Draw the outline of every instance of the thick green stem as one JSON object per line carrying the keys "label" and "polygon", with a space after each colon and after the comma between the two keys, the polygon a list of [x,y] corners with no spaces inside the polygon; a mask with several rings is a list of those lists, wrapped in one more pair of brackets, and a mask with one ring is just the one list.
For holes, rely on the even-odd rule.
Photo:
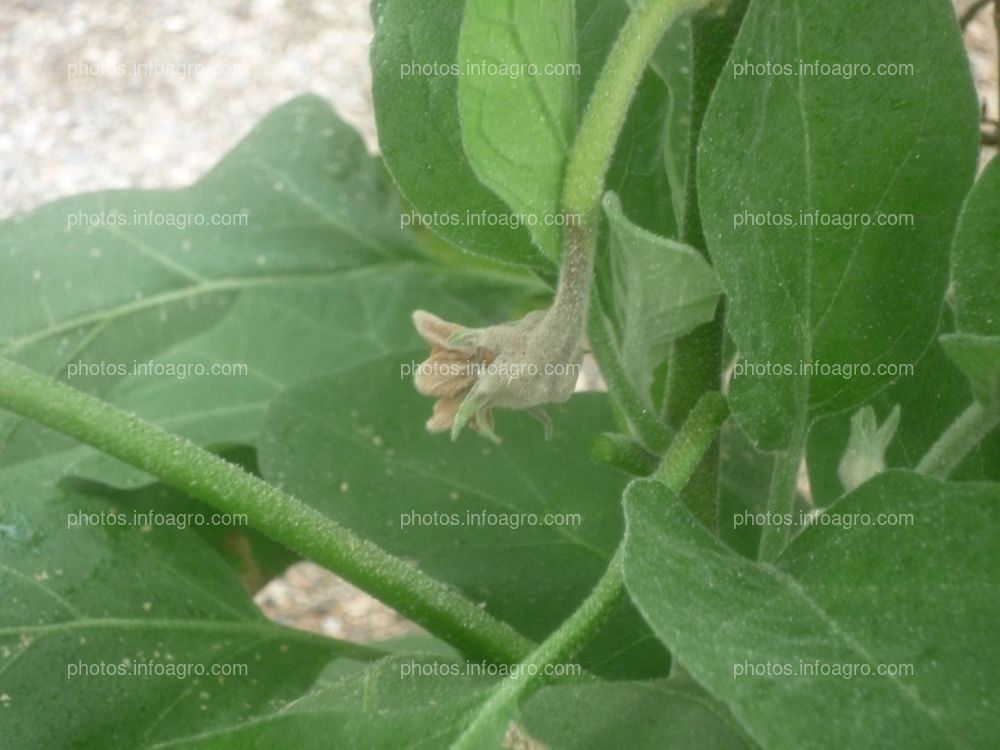
{"label": "thick green stem", "polygon": [[595,221],[607,171],[621,130],[636,89],[651,56],[668,25],[684,11],[700,4],[704,0],[642,0],[626,20],[606,61],[589,101],[567,164],[563,196],[563,210],[589,224]]}
{"label": "thick green stem", "polygon": [[[721,13],[708,12],[695,15],[692,20],[691,57],[692,81],[690,135],[681,241],[708,255],[701,219],[697,186],[698,152],[701,130],[713,90],[724,69],[748,5],[748,0],[732,0]],[[720,389],[724,332],[724,313],[721,304],[714,321],[679,339],[673,346],[668,367],[665,413],[667,423],[672,426],[681,424],[703,393]],[[713,446],[681,496],[684,503],[708,528],[715,530],[718,524],[718,490],[720,455],[718,446]]]}
{"label": "thick green stem", "polygon": [[986,407],[977,401],[967,408],[949,427],[929,450],[916,467],[917,472],[942,479],[947,478],[951,473],[982,440],[1000,424],[1000,407]]}
{"label": "thick green stem", "polygon": [[791,530],[791,519],[798,494],[798,483],[809,425],[805,419],[800,419],[798,424],[794,427],[791,442],[787,450],[780,452],[776,459],[773,472],[767,511],[767,520],[762,529],[758,556],[760,560],[771,561],[778,557],[787,544]]}
{"label": "thick green stem", "polygon": [[283,544],[335,572],[471,656],[505,662],[517,662],[535,646],[504,623],[498,621],[450,587],[425,575],[417,568],[361,538],[303,502],[184,439],[99,400],[0,357],[0,406],[90,445],[148,473],[170,485],[225,512],[246,514],[251,525]]}
{"label": "thick green stem", "polygon": [[[723,327],[721,307],[714,321],[697,329],[676,342],[672,348],[668,369],[665,409],[668,425],[682,424],[703,394],[717,390],[721,385]],[[705,526],[714,532],[718,529],[719,516],[718,483],[720,452],[717,444],[709,450],[685,491],[680,494],[682,501]]]}
{"label": "thick green stem", "polygon": [[729,406],[724,396],[720,392],[713,391],[704,394],[689,414],[683,427],[671,444],[654,476],[676,494],[680,494],[715,441],[721,427],[729,414]]}

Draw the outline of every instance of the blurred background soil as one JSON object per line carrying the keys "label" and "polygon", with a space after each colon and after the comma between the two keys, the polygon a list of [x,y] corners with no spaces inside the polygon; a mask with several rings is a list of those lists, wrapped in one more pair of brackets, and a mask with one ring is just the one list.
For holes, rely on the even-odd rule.
{"label": "blurred background soil", "polygon": [[[371,150],[377,150],[368,59],[372,31],[367,0],[0,0],[0,219],[62,196],[105,188],[181,187],[194,181],[218,161],[270,110],[299,93],[314,92],[328,99],[344,119],[360,131]],[[267,616],[289,625],[352,640],[369,641],[414,631],[413,625],[337,577],[309,563],[299,563],[264,588],[255,598]],[[997,43],[991,6],[985,7],[964,34],[980,94],[990,120],[998,120]],[[201,66],[199,73],[163,72],[170,66]],[[133,75],[129,72],[135,62],[148,65],[150,73]],[[969,0],[955,0],[960,12],[972,4]]]}

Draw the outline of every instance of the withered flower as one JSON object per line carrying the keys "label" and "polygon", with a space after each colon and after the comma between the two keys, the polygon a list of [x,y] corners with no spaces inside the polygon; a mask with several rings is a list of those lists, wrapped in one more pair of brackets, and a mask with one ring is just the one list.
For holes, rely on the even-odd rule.
{"label": "withered flower", "polygon": [[547,438],[551,436],[552,426],[541,405],[567,401],[574,391],[581,364],[592,273],[592,259],[581,234],[570,228],[555,297],[550,308],[530,313],[519,320],[481,328],[470,328],[446,321],[420,309],[412,315],[418,333],[431,345],[431,356],[416,370],[415,383],[419,393],[438,398],[427,426],[432,432],[450,431],[453,441],[467,424],[489,439],[500,442],[493,430],[492,408],[526,409],[544,424]]}
{"label": "withered flower", "polygon": [[493,429],[492,409],[497,407],[527,410],[544,424],[547,439],[553,428],[541,405],[566,401],[573,394],[582,356],[582,331],[573,331],[569,337],[553,332],[553,310],[535,311],[517,321],[483,328],[470,328],[446,321],[426,311],[418,310],[412,315],[417,332],[431,345],[431,355],[416,369],[415,384],[419,392],[438,399],[426,428],[433,432],[450,431],[454,440],[466,424],[494,442],[500,442]]}
{"label": "withered flower", "polygon": [[[418,368],[414,377],[416,388],[422,395],[437,397],[432,414],[426,425],[430,432],[445,432],[451,430],[462,402],[474,387],[481,369],[495,360],[495,353],[477,345],[452,343],[450,338],[470,329],[454,323],[448,322],[428,312],[417,310],[412,317],[416,330],[431,347],[430,356]],[[468,425],[487,436],[494,437],[492,415],[488,408],[472,416]]]}

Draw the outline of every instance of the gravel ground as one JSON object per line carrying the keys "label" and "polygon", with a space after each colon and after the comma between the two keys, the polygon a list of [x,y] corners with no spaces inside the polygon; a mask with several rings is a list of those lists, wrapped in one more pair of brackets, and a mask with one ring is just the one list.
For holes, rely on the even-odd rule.
{"label": "gravel ground", "polygon": [[344,119],[359,129],[374,148],[375,132],[367,57],[372,33],[367,0],[90,0],[1,0],[0,5],[0,216],[11,215],[57,197],[102,188],[183,186],[195,180],[228,151],[271,109],[296,95],[313,91],[330,100]]}
{"label": "gravel ground", "polygon": [[[344,119],[360,130],[373,151],[376,143],[367,55],[372,33],[366,0],[140,0],[0,0],[0,219],[61,196],[104,188],[184,186],[207,170],[275,106],[300,93],[315,92],[330,100]],[[329,635],[363,641],[411,632],[415,627],[363,593],[311,563],[301,563],[258,593],[257,602],[272,619]],[[970,56],[988,114],[998,119],[996,34],[987,8],[965,34]]]}

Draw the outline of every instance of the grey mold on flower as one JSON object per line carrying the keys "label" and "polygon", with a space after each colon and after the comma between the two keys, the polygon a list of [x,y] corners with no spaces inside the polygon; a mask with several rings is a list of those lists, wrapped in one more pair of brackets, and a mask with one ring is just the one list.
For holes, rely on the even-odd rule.
{"label": "grey mold on flower", "polygon": [[567,402],[574,391],[583,356],[585,328],[592,273],[592,258],[581,231],[567,230],[566,245],[559,282],[552,306],[546,310],[533,311],[518,320],[481,328],[470,328],[446,321],[423,310],[414,311],[413,320],[417,331],[431,346],[431,355],[417,370],[414,383],[421,394],[439,398],[426,428],[433,432],[450,431],[453,441],[466,425],[497,443],[492,413],[493,408],[524,409],[543,422],[548,440],[552,432],[551,422],[541,407],[546,404]]}

